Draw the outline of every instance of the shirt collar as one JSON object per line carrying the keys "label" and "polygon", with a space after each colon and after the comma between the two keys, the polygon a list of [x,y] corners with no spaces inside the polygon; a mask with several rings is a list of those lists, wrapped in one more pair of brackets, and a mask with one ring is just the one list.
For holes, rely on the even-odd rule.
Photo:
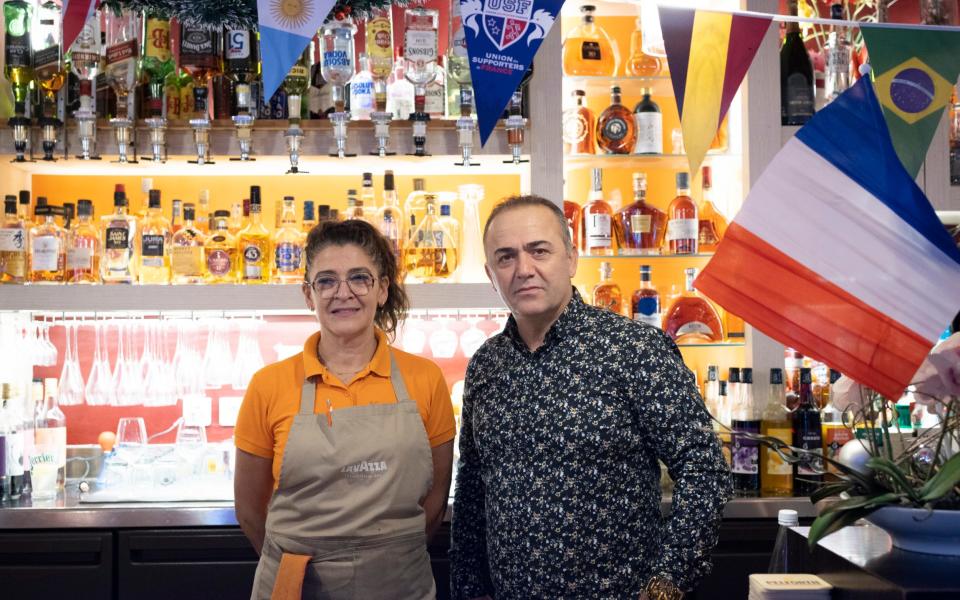
{"label": "shirt collar", "polygon": [[[549,347],[575,333],[575,329],[585,313],[586,307],[578,290],[573,286],[570,300],[564,310],[550,328],[544,338],[544,342],[541,348]],[[512,314],[508,319],[503,333],[520,348],[527,349],[526,345],[519,333],[515,318]]]}
{"label": "shirt collar", "polygon": [[[377,339],[377,347],[373,356],[363,373],[370,372],[383,377],[389,377],[391,372],[391,357],[385,332],[375,327],[375,335]],[[318,344],[322,333],[318,331],[310,336],[304,344],[303,353],[304,379],[319,375],[322,377],[327,375],[329,371],[319,358],[318,351]]]}

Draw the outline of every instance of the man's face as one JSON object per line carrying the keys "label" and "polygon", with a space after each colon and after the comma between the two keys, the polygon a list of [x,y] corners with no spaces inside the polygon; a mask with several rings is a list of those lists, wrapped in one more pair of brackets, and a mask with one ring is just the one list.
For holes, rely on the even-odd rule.
{"label": "man's face", "polygon": [[549,209],[539,206],[522,206],[499,214],[489,227],[485,241],[486,273],[501,297],[518,320],[558,315],[569,301],[571,294],[571,280],[577,269],[577,253],[565,247],[558,220]]}

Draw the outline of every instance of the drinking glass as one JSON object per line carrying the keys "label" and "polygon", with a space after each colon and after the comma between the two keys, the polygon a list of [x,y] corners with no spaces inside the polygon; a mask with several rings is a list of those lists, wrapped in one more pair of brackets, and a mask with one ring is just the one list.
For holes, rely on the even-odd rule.
{"label": "drinking glass", "polygon": [[441,359],[447,359],[451,358],[455,355],[458,344],[458,336],[450,327],[450,319],[441,319],[439,328],[431,334],[429,342],[432,355],[436,358]]}
{"label": "drinking glass", "polygon": [[66,351],[64,363],[60,374],[58,402],[62,406],[73,406],[83,404],[85,391],[79,362],[77,345],[78,327],[76,323],[65,323]]}
{"label": "drinking glass", "polygon": [[147,444],[147,437],[144,419],[140,417],[124,417],[119,419],[118,423],[115,446],[118,456],[126,460],[128,465],[133,465],[141,459]]}
{"label": "drinking glass", "polygon": [[94,358],[85,388],[85,395],[87,404],[93,406],[114,405],[116,401],[112,375],[109,362],[109,355],[106,345],[106,322],[102,323],[94,322],[95,341]]}
{"label": "drinking glass", "polygon": [[205,387],[212,389],[217,389],[231,384],[234,365],[229,342],[229,321],[225,319],[216,319],[209,322],[209,334],[203,363]]}
{"label": "drinking glass", "polygon": [[191,394],[203,392],[203,381],[204,377],[203,366],[203,358],[191,339],[197,336],[198,327],[196,321],[184,320],[177,323],[177,342],[171,367],[175,388],[175,394],[179,399]]}
{"label": "drinking glass", "polygon": [[467,318],[470,327],[462,333],[459,340],[461,349],[465,357],[471,358],[473,355],[487,339],[486,335],[478,326],[480,319],[479,317]]}
{"label": "drinking glass", "polygon": [[132,323],[120,323],[118,327],[118,350],[117,359],[114,370],[114,381],[116,393],[116,406],[133,406],[142,404],[143,384],[139,361],[133,357],[131,334]]}
{"label": "drinking glass", "polygon": [[427,337],[425,332],[419,325],[419,317],[408,316],[402,323],[402,329],[401,333],[398,337],[401,342],[401,348],[405,351],[414,354],[422,355],[426,345]]}
{"label": "drinking glass", "polygon": [[202,458],[206,451],[207,440],[204,427],[197,425],[188,425],[181,421],[181,423],[176,434],[175,449],[178,454],[186,464],[191,474],[196,474],[200,466]]}
{"label": "drinking glass", "polygon": [[458,187],[458,194],[463,203],[462,237],[461,246],[461,266],[458,272],[459,281],[465,283],[486,283],[487,279],[484,268],[485,260],[482,238],[479,208],[484,199],[484,186],[477,184],[465,184]]}
{"label": "drinking glass", "polygon": [[246,389],[253,374],[265,366],[256,333],[261,321],[257,319],[247,319],[240,322],[240,335],[233,373],[232,387],[237,390]]}

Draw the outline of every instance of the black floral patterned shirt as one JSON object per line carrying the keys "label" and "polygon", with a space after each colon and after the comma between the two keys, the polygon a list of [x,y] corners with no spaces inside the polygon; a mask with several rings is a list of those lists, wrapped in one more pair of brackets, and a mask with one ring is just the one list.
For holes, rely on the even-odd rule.
{"label": "black floral patterned shirt", "polygon": [[[650,576],[661,575],[688,591],[709,571],[723,509],[731,491],[730,476],[693,377],[674,342],[660,330],[584,304],[577,292],[536,351],[528,351],[511,316],[503,333],[489,339],[473,357],[467,369],[452,528],[451,558],[453,598],[467,599],[489,594],[498,600],[538,598],[637,598]],[[659,459],[665,463],[675,484],[670,519],[662,519]]]}

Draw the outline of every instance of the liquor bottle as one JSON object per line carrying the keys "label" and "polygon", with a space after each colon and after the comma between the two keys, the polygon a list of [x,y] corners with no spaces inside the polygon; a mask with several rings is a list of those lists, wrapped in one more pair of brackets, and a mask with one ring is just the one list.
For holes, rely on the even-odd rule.
{"label": "liquor bottle", "polygon": [[352,120],[370,120],[370,116],[375,107],[375,100],[373,87],[374,83],[373,75],[370,66],[369,58],[365,53],[361,53],[359,57],[360,70],[350,79],[350,112]]}
{"label": "liquor bottle", "polygon": [[428,194],[425,199],[426,213],[422,220],[412,234],[404,252],[405,272],[412,278],[423,283],[431,283],[444,280],[454,272],[458,263],[458,249],[454,243],[453,235],[439,219],[436,213],[436,195]]}
{"label": "liquor bottle", "polygon": [[184,226],[172,235],[170,247],[171,282],[175,284],[196,284],[204,282],[204,255],[205,235],[195,223],[195,208],[187,204],[184,210]]}
{"label": "liquor bottle", "polygon": [[5,52],[4,73],[6,78],[11,84],[14,92],[15,114],[21,116],[25,114],[30,86],[34,79],[31,37],[32,13],[32,4],[24,0],[6,0],[3,5],[3,9],[5,25]]}
{"label": "liquor bottle", "polygon": [[313,200],[305,200],[303,204],[303,217],[301,226],[302,232],[306,235],[318,224],[315,216],[315,208]]}
{"label": "liquor bottle", "polygon": [[137,236],[138,230],[136,218],[128,214],[128,203],[123,184],[117,184],[114,193],[114,213],[100,218],[102,241],[101,246],[103,253],[101,261],[101,279],[103,283],[133,283],[136,279],[136,266]]}
{"label": "liquor bottle", "polygon": [[203,189],[199,191],[198,199],[198,203],[195,214],[195,225],[198,230],[205,235],[209,232],[209,215],[211,214],[209,208],[210,193],[208,189]]}
{"label": "liquor bottle", "polygon": [[[405,217],[415,224],[420,223],[426,215],[426,199],[428,195],[424,178],[413,178],[413,190],[405,200],[403,212]],[[413,233],[415,226],[409,230],[407,238],[411,239],[409,234]]]}
{"label": "liquor bottle", "polygon": [[[782,369],[774,368],[770,370],[770,387],[761,426],[762,435],[776,438],[786,444],[792,444],[793,438],[791,418],[785,404],[785,392]],[[766,497],[790,497],[793,493],[792,467],[776,452],[764,445],[761,449],[760,457],[761,473],[761,496]]]}
{"label": "liquor bottle", "polygon": [[600,282],[594,286],[592,293],[592,305],[599,308],[607,309],[618,314],[623,314],[623,300],[620,288],[612,279],[613,268],[610,262],[602,261],[600,264]]}
{"label": "liquor bottle", "polygon": [[[831,102],[850,86],[850,72],[852,56],[852,48],[845,28],[839,26],[831,28],[825,50],[825,67],[824,94],[826,103]],[[843,3],[836,2],[830,6],[832,20],[844,20]]]}
{"label": "liquor bottle", "polygon": [[465,32],[463,25],[460,1],[453,1],[451,5],[448,27],[448,38],[447,51],[444,58],[446,72],[445,79],[447,85],[446,98],[446,112],[448,117],[454,118],[462,116],[468,116],[473,113],[473,90]]}
{"label": "liquor bottle", "polygon": [[125,8],[118,14],[111,10],[102,11],[104,20],[106,43],[104,72],[108,82],[115,93],[117,100],[116,117],[120,119],[134,119],[134,104],[129,100],[139,80],[138,64],[140,43],[141,25],[139,13]]}
{"label": "liquor bottle", "polygon": [[55,206],[44,205],[36,208],[36,215],[44,221],[31,229],[29,235],[29,248],[30,282],[35,283],[63,283],[65,274],[66,254],[66,231],[55,222]]}
{"label": "liquor bottle", "polygon": [[[283,82],[283,88],[287,96],[288,118],[292,124],[299,123],[303,116],[303,97],[308,91],[310,81],[309,77],[311,65],[311,53],[309,45],[301,54],[299,59],[291,68]],[[325,52],[325,56],[338,53],[337,51]],[[331,61],[340,59],[327,58],[326,60]],[[352,60],[349,70],[352,72]]]}
{"label": "liquor bottle", "polygon": [[139,258],[138,280],[140,284],[166,284],[170,282],[170,245],[172,236],[170,221],[163,216],[161,210],[161,190],[151,189],[149,193],[149,206],[146,216],[142,221],[138,236]]}
{"label": "liquor bottle", "polygon": [[282,204],[282,214],[279,228],[275,233],[273,239],[274,252],[273,269],[273,283],[301,283],[304,279],[304,254],[305,236],[298,226],[296,217],[295,202],[293,196],[284,196]]}
{"label": "liquor bottle", "polygon": [[740,497],[756,497],[760,495],[759,451],[758,442],[743,435],[744,433],[758,435],[761,430],[761,419],[754,402],[752,387],[752,368],[742,368],[739,393],[740,401],[736,411],[732,414],[731,425],[733,431],[732,470],[734,494]]}
{"label": "liquor bottle", "polygon": [[715,431],[719,431],[718,415],[719,411],[719,367],[716,365],[708,365],[707,372],[707,377],[703,385],[703,390],[702,394],[705,407],[712,418],[710,423]]}
{"label": "liquor bottle", "polygon": [[690,196],[689,173],[679,171],[676,175],[676,184],[677,190],[675,198],[671,201],[667,212],[668,216],[666,238],[670,254],[698,254],[698,239],[699,227],[698,212],[696,204]]}
{"label": "liquor bottle", "polygon": [[415,89],[413,84],[405,78],[405,68],[402,60],[397,60],[394,66],[394,70],[388,81],[387,88],[387,101],[386,110],[394,115],[394,119],[408,119],[410,115],[414,112],[414,105]]}
{"label": "liquor bottle", "polygon": [[69,283],[84,283],[88,284],[99,283],[100,279],[99,263],[100,259],[100,234],[93,222],[93,204],[91,200],[82,199],[77,202],[77,220],[68,233],[66,260],[66,274],[65,281]]}
{"label": "liquor bottle", "polygon": [[376,211],[376,201],[373,180],[373,174],[370,172],[362,172],[362,182],[359,199],[362,201],[362,206],[366,209],[365,213],[368,219],[375,223]]}
{"label": "liquor bottle", "polygon": [[567,35],[563,42],[562,51],[563,74],[570,76],[612,76],[616,74],[619,61],[619,57],[613,42],[604,29],[595,23],[594,14],[597,8],[592,5],[584,5],[579,8],[582,14],[581,23],[574,27]]}
{"label": "liquor bottle", "polygon": [[[567,222],[568,231],[571,242],[573,248],[581,249],[581,227],[582,213],[580,205],[574,202],[565,199],[563,205],[564,214]],[[564,195],[566,199],[566,192]]]}
{"label": "liquor bottle", "polygon": [[710,166],[703,166],[702,171],[702,200],[698,212],[698,252],[715,252],[725,232],[728,225],[727,221],[714,204],[712,198],[712,172]]}
{"label": "liquor bottle", "polygon": [[4,220],[0,230],[0,283],[25,283],[27,276],[27,262],[29,230],[27,224],[18,213],[16,196],[7,195],[4,204]]}
{"label": "liquor bottle", "polygon": [[823,449],[821,419],[812,392],[812,377],[810,368],[804,367],[800,369],[799,398],[799,405],[793,414],[793,446],[805,451],[802,462],[793,465],[794,481],[794,494],[800,496],[808,496],[819,488],[823,480],[822,455]]}
{"label": "liquor bottle", "polygon": [[664,317],[664,331],[678,343],[695,341],[702,342],[719,342],[723,340],[723,331],[720,318],[716,310],[710,302],[696,291],[693,284],[697,272],[696,268],[686,268],[685,272],[686,284],[684,292],[674,300]]}
{"label": "liquor bottle", "polygon": [[657,328],[662,328],[662,323],[660,294],[651,281],[651,265],[643,265],[639,266],[640,274],[640,284],[638,289],[633,292],[631,304],[633,320],[642,322]]}
{"label": "liquor bottle", "polygon": [[208,102],[208,84],[213,77],[221,74],[223,69],[221,51],[222,53],[221,29],[210,29],[199,25],[180,23],[180,41],[179,66],[187,72],[192,78],[194,83],[193,96],[194,103],[193,107],[194,117],[202,119],[210,117]]}
{"label": "liquor bottle", "polygon": [[[718,400],[717,398],[718,414],[714,416],[719,420],[721,425],[730,427],[729,414],[728,380],[720,380],[718,388]],[[732,467],[732,440],[730,432],[726,429],[717,427],[719,428],[719,436],[721,443],[721,450],[728,467]]]}
{"label": "liquor bottle", "polygon": [[378,211],[376,223],[381,233],[390,241],[392,249],[397,257],[401,257],[404,243],[403,228],[406,222],[403,211],[400,206],[398,195],[396,191],[394,174],[392,170],[387,170],[384,175],[383,205]]}
{"label": "liquor bottle", "polygon": [[4,474],[5,481],[0,485],[0,497],[8,502],[18,500],[22,494],[24,483],[24,443],[22,427],[23,416],[20,407],[23,402],[17,387],[10,383],[3,383],[0,387],[0,444],[4,448],[0,453],[5,457],[4,464],[0,465],[0,469]]}
{"label": "liquor bottle", "polygon": [[647,88],[642,88],[642,100],[636,104],[633,115],[636,129],[636,145],[633,151],[636,154],[657,155],[663,153],[663,143],[662,114],[659,106],[651,99],[651,90]]}
{"label": "liquor bottle", "polygon": [[588,255],[615,255],[617,251],[617,239],[614,233],[613,213],[609,204],[604,200],[602,188],[602,170],[595,167],[592,171],[592,185],[587,204],[583,206],[581,225],[582,223],[581,239],[583,244],[581,250]]}
{"label": "liquor bottle", "polygon": [[57,380],[53,378],[46,378],[44,382],[44,401],[37,413],[34,433],[36,445],[50,445],[54,454],[54,461],[57,471],[57,491],[63,490],[65,479],[66,455],[66,417],[58,405]]}
{"label": "liquor bottle", "polygon": [[634,201],[620,210],[617,215],[623,234],[623,245],[621,250],[623,254],[644,255],[659,254],[666,231],[667,219],[666,213],[646,202],[646,190],[647,186],[646,173],[633,173],[632,179],[633,183]]}
{"label": "liquor bottle", "polygon": [[443,119],[446,115],[446,93],[445,88],[446,76],[445,71],[439,63],[435,66],[435,78],[425,86],[424,107],[424,111],[433,119]]}
{"label": "liquor bottle", "polygon": [[250,190],[250,223],[238,233],[239,266],[238,270],[240,282],[253,284],[270,283],[270,260],[271,254],[270,231],[261,223],[261,186],[253,185]]}
{"label": "liquor bottle", "polygon": [[[461,231],[460,224],[452,215],[452,205],[448,202],[442,202],[440,205],[440,213],[438,220],[446,229],[449,233],[450,237],[450,244],[459,251],[461,248]],[[459,257],[459,252],[457,256]]]}
{"label": "liquor bottle", "polygon": [[563,139],[568,145],[568,154],[575,155],[590,155],[595,153],[595,146],[594,135],[595,121],[592,111],[586,106],[585,99],[586,94],[584,90],[577,89],[572,94],[575,99],[575,106],[564,111],[563,116]]}
{"label": "liquor bottle", "polygon": [[[804,125],[814,114],[814,85],[813,68],[797,22],[788,22],[786,26],[786,34],[780,53],[781,125]],[[790,15],[797,16],[797,0],[788,0]]]}
{"label": "liquor bottle", "polygon": [[621,88],[615,84],[611,89],[611,104],[601,114],[597,122],[596,129],[597,146],[607,154],[630,154],[634,149],[637,137],[636,124],[633,115],[628,108],[621,104]]}
{"label": "liquor bottle", "polygon": [[[843,412],[834,404],[832,390],[835,383],[841,376],[840,372],[830,369],[830,397],[821,412],[822,416],[822,426],[823,452],[825,457],[834,460],[838,460],[841,447],[854,438],[853,432],[843,421]],[[829,462],[825,462],[826,480],[835,481],[839,471],[836,467]]]}
{"label": "liquor bottle", "polygon": [[[392,9],[388,8],[372,8],[365,25],[365,53],[367,54],[374,83],[374,102],[375,110],[381,112],[388,111],[387,104],[387,81],[393,71],[393,52]],[[394,114],[394,118],[404,118],[406,114],[402,116]]]}
{"label": "liquor bottle", "polygon": [[148,106],[146,113],[149,117],[164,117],[164,89],[167,77],[175,70],[175,64],[170,43],[170,21],[157,14],[148,11],[144,16],[143,45],[142,54],[140,62],[140,69],[147,83]]}
{"label": "liquor bottle", "polygon": [[660,75],[662,67],[661,61],[658,57],[647,54],[643,52],[642,23],[642,19],[638,16],[635,23],[635,28],[631,35],[630,48],[630,55],[626,63],[625,69],[628,76],[637,77],[656,77]]}
{"label": "liquor bottle", "polygon": [[70,48],[68,59],[72,73],[79,79],[80,110],[95,113],[95,96],[93,86],[100,71],[101,61],[101,44],[100,15],[95,12],[85,23],[80,33]]}
{"label": "liquor bottle", "polygon": [[[404,50],[404,74],[407,80],[414,85],[414,112],[420,115],[426,114],[425,102],[426,86],[434,80],[437,74],[438,44],[438,24],[439,14],[438,10],[419,7],[414,7],[404,10],[405,26],[403,52]],[[423,123],[423,118],[419,117],[418,122]]]}
{"label": "liquor bottle", "polygon": [[260,75],[260,65],[257,38],[257,33],[249,29],[226,29],[223,39],[224,47],[224,73],[235,84],[235,98],[236,114],[247,115],[254,113],[257,99],[252,96],[251,85]]}
{"label": "liquor bottle", "polygon": [[723,424],[728,427],[732,426],[733,415],[738,411],[740,400],[740,379],[741,369],[738,367],[730,367],[728,370],[727,387],[727,395],[725,404],[721,405],[720,410],[720,419]]}
{"label": "liquor bottle", "polygon": [[366,216],[363,209],[363,203],[357,198],[357,189],[347,189],[347,196],[346,209],[343,214],[343,220],[357,219],[358,220],[366,220]]}
{"label": "liquor bottle", "polygon": [[[952,186],[960,185],[960,104],[957,100],[955,92],[951,104],[951,121],[949,136],[949,156],[950,182]],[[960,233],[960,228],[957,229],[958,233]]]}
{"label": "liquor bottle", "polygon": [[203,249],[203,259],[206,272],[204,280],[207,284],[230,283],[237,283],[237,247],[236,240],[229,230],[229,221],[231,212],[223,210],[214,211],[213,230],[205,242]]}
{"label": "liquor bottle", "polygon": [[51,0],[47,0],[39,4],[35,17],[32,39],[34,45],[33,64],[35,79],[43,97],[42,117],[47,118],[57,118],[56,95],[64,85],[66,78],[66,69],[63,58],[62,41],[61,7]]}
{"label": "liquor bottle", "polygon": [[183,202],[179,199],[173,199],[172,203],[171,218],[171,232],[175,233],[181,229],[184,225],[183,214]]}

